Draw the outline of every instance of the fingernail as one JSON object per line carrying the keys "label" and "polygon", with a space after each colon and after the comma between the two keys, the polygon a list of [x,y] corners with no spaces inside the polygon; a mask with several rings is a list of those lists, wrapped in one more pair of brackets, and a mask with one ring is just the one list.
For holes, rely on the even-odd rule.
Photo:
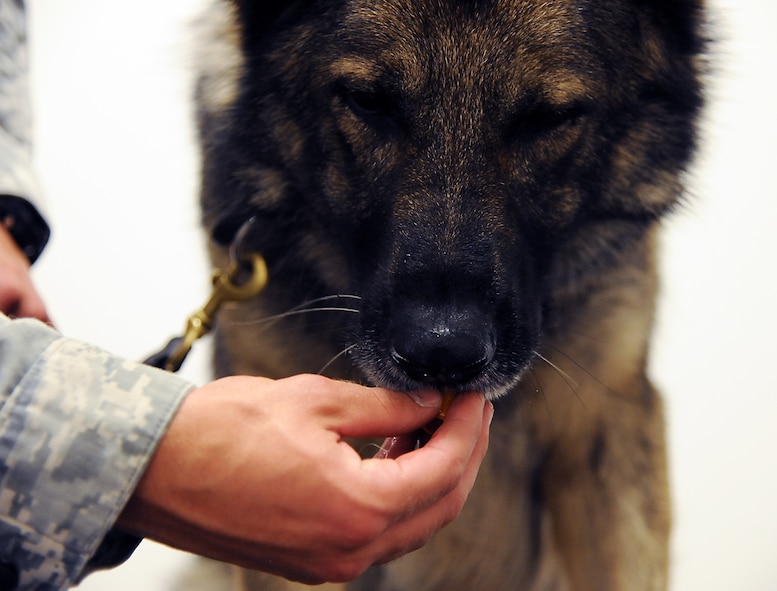
{"label": "fingernail", "polygon": [[442,401],[442,396],[440,392],[433,390],[418,390],[416,391],[412,391],[407,393],[410,398],[418,405],[425,408],[432,408],[430,407],[440,408]]}
{"label": "fingernail", "polygon": [[488,421],[489,425],[490,426],[493,420],[495,411],[494,406],[492,402],[487,400],[486,402],[487,412],[489,413],[489,417]]}

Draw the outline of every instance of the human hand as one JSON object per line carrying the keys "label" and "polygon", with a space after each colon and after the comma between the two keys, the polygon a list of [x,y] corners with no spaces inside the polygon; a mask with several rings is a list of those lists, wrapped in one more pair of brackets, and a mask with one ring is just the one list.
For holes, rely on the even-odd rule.
{"label": "human hand", "polygon": [[494,408],[479,393],[457,396],[443,424],[424,447],[394,458],[363,460],[343,437],[387,436],[414,431],[434,418],[442,401],[438,393],[426,393],[428,405],[420,406],[405,394],[330,380],[319,376],[302,375],[276,381],[263,378],[232,377],[219,380],[192,392],[184,401],[117,524],[120,528],[194,553],[311,584],[351,580],[372,565],[391,560],[423,545],[432,535],[458,515],[472,487],[488,444],[488,429]]}
{"label": "human hand", "polygon": [[0,311],[10,316],[36,318],[45,322],[50,323],[45,305],[33,285],[30,275],[30,264],[27,258],[17,245],[4,225],[0,222]]}

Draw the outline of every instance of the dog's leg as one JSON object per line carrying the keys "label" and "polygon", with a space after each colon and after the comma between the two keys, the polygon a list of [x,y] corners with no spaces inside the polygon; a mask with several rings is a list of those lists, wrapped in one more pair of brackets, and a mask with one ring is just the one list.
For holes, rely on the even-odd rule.
{"label": "dog's leg", "polygon": [[634,408],[623,402],[612,409],[612,417],[603,417],[585,441],[578,440],[568,447],[561,443],[548,459],[544,474],[546,502],[552,518],[555,543],[575,591],[659,591],[666,588],[670,515],[660,402],[653,391],[645,396],[652,399],[652,408]]}
{"label": "dog's leg", "polygon": [[645,375],[648,345],[653,313],[650,287],[644,287],[625,294],[623,290],[602,295],[598,302],[593,300],[579,322],[571,322],[563,340],[545,349],[549,362],[534,370],[543,387],[547,404],[547,418],[536,417],[546,453],[541,470],[542,495],[546,510],[550,511],[555,546],[574,591],[658,591],[666,589],[670,511],[662,400]]}

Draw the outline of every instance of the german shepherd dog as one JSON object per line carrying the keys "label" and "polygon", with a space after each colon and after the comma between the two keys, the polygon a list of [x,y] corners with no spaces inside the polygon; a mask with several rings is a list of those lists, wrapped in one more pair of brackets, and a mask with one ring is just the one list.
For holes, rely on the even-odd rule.
{"label": "german shepherd dog", "polygon": [[[388,565],[373,568],[347,588],[366,591],[657,590],[667,587],[670,512],[661,399],[645,374],[657,286],[656,248],[661,220],[682,199],[684,174],[692,159],[702,95],[705,11],[702,0],[224,0],[207,11],[208,40],[199,63],[197,106],[202,155],[202,210],[215,264],[223,264],[230,239],[245,219],[257,218],[249,244],[266,257],[271,277],[262,297],[221,312],[216,332],[217,373],[275,376],[312,372],[403,390],[483,391],[496,405],[489,452],[463,514],[422,549]],[[260,574],[243,573],[243,586],[253,589],[290,589],[292,584]]]}

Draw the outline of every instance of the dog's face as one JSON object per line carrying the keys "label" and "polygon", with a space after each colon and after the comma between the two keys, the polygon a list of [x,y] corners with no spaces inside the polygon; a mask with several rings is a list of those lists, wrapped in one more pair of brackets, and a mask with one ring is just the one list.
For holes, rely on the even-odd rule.
{"label": "dog's face", "polygon": [[508,390],[530,366],[544,336],[554,329],[555,310],[590,288],[590,279],[618,266],[636,239],[678,200],[680,173],[689,160],[693,142],[692,122],[699,105],[693,2],[534,0],[354,0],[346,2],[302,2],[259,8],[252,2],[237,3],[238,37],[243,57],[229,91],[214,100],[215,73],[203,78],[201,110],[205,155],[205,222],[257,215],[264,229],[254,240],[271,265],[271,281],[285,282],[298,299],[344,292],[360,296],[360,310],[347,339],[354,359],[371,381],[399,389],[426,387],[485,391],[494,397]]}

